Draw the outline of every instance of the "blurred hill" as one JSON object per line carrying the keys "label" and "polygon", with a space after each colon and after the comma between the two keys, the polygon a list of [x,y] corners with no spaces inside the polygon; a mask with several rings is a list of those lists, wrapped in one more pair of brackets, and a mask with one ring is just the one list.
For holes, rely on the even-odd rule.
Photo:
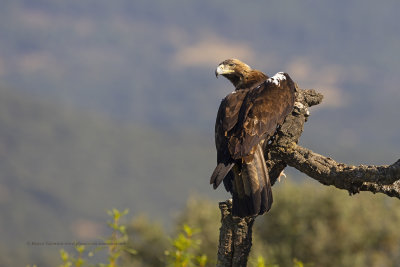
{"label": "blurred hill", "polygon": [[229,57],[236,57],[269,74],[284,70],[304,88],[318,88],[325,96],[324,102],[314,116],[309,133],[319,133],[309,137],[316,149],[320,148],[326,140],[331,140],[328,148],[338,150],[368,145],[373,150],[379,150],[375,143],[388,143],[388,147],[400,148],[397,104],[400,100],[399,83],[400,55],[397,51],[400,40],[397,13],[400,3],[392,0],[382,2],[366,1],[341,1],[318,3],[311,1],[281,1],[243,4],[239,1],[206,1],[191,3],[181,0],[165,2],[159,0],[143,1],[118,0],[111,2],[103,0],[77,1],[16,0],[1,2],[0,13],[0,82],[10,87],[37,95],[44,99],[70,104],[80,108],[103,113],[112,118],[154,126],[158,129],[173,129],[192,128],[212,136],[215,115],[220,99],[231,90],[228,82],[214,79],[213,70],[220,61]]}
{"label": "blurred hill", "polygon": [[57,248],[27,246],[25,242],[68,242],[76,240],[96,240],[103,235],[103,223],[107,217],[105,211],[114,207],[130,209],[131,215],[146,213],[152,218],[168,223],[183,206],[191,194],[209,194],[212,199],[222,195],[210,190],[207,180],[214,163],[212,142],[195,133],[161,133],[150,127],[115,122],[95,114],[80,112],[50,104],[25,94],[20,94],[2,87],[0,91],[0,167],[1,171],[0,190],[0,209],[2,214],[0,221],[1,246],[7,251],[29,250],[34,258],[48,254],[58,255]]}
{"label": "blurred hill", "polygon": [[[316,87],[327,94],[323,108],[336,109],[334,114],[328,114],[334,129],[343,128],[343,123],[350,124],[356,120],[361,122],[354,126],[355,135],[370,133],[371,129],[357,129],[373,119],[375,123],[390,120],[389,116],[396,116],[396,103],[400,101],[399,84],[400,55],[397,51],[400,40],[397,13],[400,3],[390,0],[381,2],[356,0],[316,3],[312,1],[277,1],[261,3],[243,3],[239,1],[216,1],[207,0],[195,3],[178,0],[166,2],[158,0],[142,1],[117,0],[112,2],[104,0],[74,1],[26,0],[2,1],[0,11],[0,78],[4,84],[49,98],[108,113],[111,117],[154,125],[158,127],[183,127],[192,126],[210,132],[219,99],[228,92],[226,83],[213,78],[213,70],[218,63],[228,57],[237,57],[270,74],[283,70],[289,72],[302,87]],[[395,136],[388,136],[392,141]]]}

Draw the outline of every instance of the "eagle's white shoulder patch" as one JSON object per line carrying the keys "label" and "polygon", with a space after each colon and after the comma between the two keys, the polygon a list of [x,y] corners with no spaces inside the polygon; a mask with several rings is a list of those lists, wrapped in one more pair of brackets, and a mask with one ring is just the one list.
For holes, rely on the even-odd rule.
{"label": "eagle's white shoulder patch", "polygon": [[279,72],[277,73],[266,81],[269,82],[270,82],[278,86],[280,86],[281,81],[286,80],[286,75],[285,77],[284,72]]}

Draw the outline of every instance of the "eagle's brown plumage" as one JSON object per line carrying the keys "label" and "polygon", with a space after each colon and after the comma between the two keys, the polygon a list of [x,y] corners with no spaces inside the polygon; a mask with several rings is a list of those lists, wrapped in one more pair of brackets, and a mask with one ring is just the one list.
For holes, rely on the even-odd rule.
{"label": "eagle's brown plumage", "polygon": [[216,76],[223,75],[234,85],[235,91],[229,94],[222,100],[218,112],[215,127],[215,139],[217,151],[217,160],[218,164],[211,177],[210,182],[216,189],[223,180],[226,189],[233,194],[233,215],[242,217],[262,214],[270,209],[273,200],[270,182],[263,152],[264,142],[272,136],[278,126],[282,124],[286,116],[293,110],[295,85],[287,73],[278,73],[270,78],[260,71],[251,69],[248,65],[236,59],[228,59],[219,64],[215,72]]}

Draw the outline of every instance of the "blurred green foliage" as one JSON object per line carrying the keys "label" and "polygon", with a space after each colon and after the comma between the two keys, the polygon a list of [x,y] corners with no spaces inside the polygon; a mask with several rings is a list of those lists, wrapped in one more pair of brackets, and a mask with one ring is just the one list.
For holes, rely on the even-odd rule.
{"label": "blurred green foliage", "polygon": [[[214,148],[198,133],[160,133],[152,128],[141,125],[125,124],[97,114],[82,112],[48,102],[38,97],[18,92],[0,86],[0,210],[2,214],[0,221],[0,265],[9,266],[18,266],[33,262],[41,266],[46,263],[54,267],[59,248],[55,246],[26,246],[27,242],[61,241],[66,242],[92,238],[80,236],[76,226],[82,220],[98,226],[100,233],[104,228],[101,223],[107,219],[104,210],[113,207],[128,207],[134,214],[151,210],[152,219],[164,219],[163,223],[167,225],[171,218],[171,213],[177,213],[190,194],[189,187],[196,187],[200,193],[210,192],[208,184],[201,179],[214,165],[213,158],[207,156]],[[187,157],[187,151],[196,151],[192,157]],[[178,183],[180,192],[175,192]]]}
{"label": "blurred green foliage", "polygon": [[[286,180],[274,188],[275,202],[271,212],[257,218],[253,231],[253,245],[248,266],[261,267],[282,267],[286,266],[303,267],[328,267],[332,266],[357,267],[400,266],[400,204],[398,200],[371,194],[361,194],[349,197],[346,192],[316,184],[305,183],[299,184]],[[216,262],[218,231],[220,224],[217,204],[200,199],[189,199],[187,206],[176,220],[176,229],[169,234],[159,225],[142,216],[136,217],[126,225],[120,223],[119,219],[126,213],[114,209],[108,213],[114,220],[108,224],[112,231],[111,237],[107,239],[108,255],[108,264],[89,265],[89,259],[84,259],[83,254],[86,250],[84,246],[76,246],[75,257],[61,249],[62,266],[118,266],[147,266],[151,267],[168,266],[180,267],[201,266],[214,266]],[[126,242],[121,246],[115,247],[116,242]]]}
{"label": "blurred green foliage", "polygon": [[195,267],[193,266],[205,267],[208,259],[205,254],[199,254],[199,246],[202,242],[202,240],[196,238],[193,236],[200,232],[200,229],[194,229],[184,223],[181,233],[178,234],[176,238],[171,241],[173,248],[174,249],[165,251],[165,255],[167,256],[167,266],[174,267]]}
{"label": "blurred green foliage", "polygon": [[263,245],[265,249],[263,255],[285,266],[290,264],[291,259],[296,258],[307,263],[312,263],[316,266],[398,266],[400,262],[400,230],[398,226],[400,222],[400,203],[397,199],[393,199],[380,195],[374,195],[370,193],[363,193],[350,197],[346,192],[318,185],[304,184],[300,185],[286,182],[279,191],[275,192],[275,202],[272,210],[269,214],[258,219],[255,228],[257,233],[256,237]]}
{"label": "blurred green foliage", "polygon": [[[327,187],[317,184],[305,183],[299,184],[285,180],[274,188],[275,201],[271,212],[258,218],[254,226],[253,239],[253,246],[248,266],[293,266],[302,267],[312,266],[317,267],[342,266],[346,267],[369,266],[400,266],[400,201],[380,195],[374,195],[366,192],[355,196],[348,196],[347,192]],[[185,223],[200,231],[196,236],[200,240],[199,251],[208,257],[207,266],[215,266],[218,237],[218,230],[220,226],[217,204],[197,199],[191,199],[177,221],[177,227]],[[162,251],[168,249],[168,244],[165,232],[158,228],[158,234],[153,234],[153,223],[141,224],[140,231],[136,219],[128,228],[130,244],[135,249],[135,240],[141,240],[139,253],[135,256],[136,261],[144,264],[139,266],[159,266],[163,258]],[[150,259],[160,259],[157,263],[152,264]],[[164,240],[159,243],[153,240]],[[155,242],[161,245],[154,247]],[[140,251],[148,252],[141,255]],[[142,240],[149,240],[148,243]]]}
{"label": "blurred green foliage", "polygon": [[[128,214],[128,210],[120,211],[114,208],[114,209],[107,211],[108,215],[112,218],[112,221],[107,223],[108,226],[112,231],[110,236],[104,240],[104,245],[96,247],[94,251],[89,251],[85,245],[75,245],[75,250],[71,253],[69,253],[63,249],[60,250],[60,256],[63,263],[59,267],[83,267],[87,266],[106,267],[118,267],[122,259],[122,255],[135,255],[137,251],[127,246],[128,236],[126,232],[126,226],[120,222],[121,218]],[[107,263],[99,263],[95,264],[89,263],[89,259],[102,250],[107,250]],[[128,262],[126,266],[131,266]]]}

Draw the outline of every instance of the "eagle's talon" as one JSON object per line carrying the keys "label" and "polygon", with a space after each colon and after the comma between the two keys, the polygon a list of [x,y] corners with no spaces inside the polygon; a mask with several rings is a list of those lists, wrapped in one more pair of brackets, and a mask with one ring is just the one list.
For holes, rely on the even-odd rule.
{"label": "eagle's talon", "polygon": [[278,177],[278,182],[282,181],[281,180],[282,175],[283,177],[287,178],[286,173],[285,175],[284,170],[282,170]]}

